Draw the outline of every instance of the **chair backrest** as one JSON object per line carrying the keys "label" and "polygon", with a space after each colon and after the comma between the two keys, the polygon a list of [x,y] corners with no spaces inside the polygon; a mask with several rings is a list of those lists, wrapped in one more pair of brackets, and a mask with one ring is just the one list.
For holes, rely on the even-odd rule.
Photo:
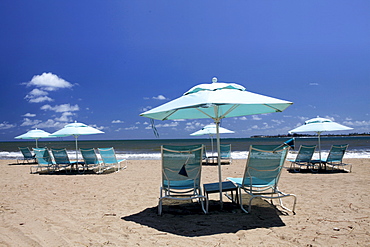
{"label": "chair backrest", "polygon": [[118,164],[118,161],[116,157],[115,152],[113,147],[109,148],[98,148],[100,154],[104,163],[107,164]]}
{"label": "chair backrest", "polygon": [[86,165],[97,165],[99,164],[99,160],[96,154],[95,149],[91,148],[87,149],[80,148],[81,153],[83,157],[84,161]]}
{"label": "chair backrest", "polygon": [[34,155],[33,155],[28,147],[19,147],[19,149],[24,157],[24,159],[33,159],[34,157]]}
{"label": "chair backrest", "polygon": [[202,159],[204,147],[202,144],[197,145],[179,146],[166,145],[161,146],[162,163],[162,187],[181,189],[196,189],[200,188],[201,172],[202,163]]}
{"label": "chair backrest", "polygon": [[220,144],[220,157],[223,158],[231,158],[231,144]]}
{"label": "chair backrest", "polygon": [[67,152],[65,148],[61,149],[53,149],[51,150],[54,157],[55,162],[58,164],[69,164],[71,163],[68,156]]}
{"label": "chair backrest", "polygon": [[49,165],[53,164],[52,156],[50,154],[47,148],[33,148],[34,153],[37,160],[38,164],[43,165]]}
{"label": "chair backrest", "polygon": [[316,145],[301,145],[295,160],[295,162],[310,162],[315,151],[316,147]]}
{"label": "chair backrest", "polygon": [[348,148],[348,144],[345,144],[341,145],[332,145],[332,146],[329,152],[328,156],[326,160],[326,162],[342,162],[343,157],[347,148]]}
{"label": "chair backrest", "polygon": [[242,183],[243,187],[251,187],[271,187],[276,188],[279,180],[283,165],[290,147],[285,146],[267,145],[251,145],[250,148],[246,167]]}

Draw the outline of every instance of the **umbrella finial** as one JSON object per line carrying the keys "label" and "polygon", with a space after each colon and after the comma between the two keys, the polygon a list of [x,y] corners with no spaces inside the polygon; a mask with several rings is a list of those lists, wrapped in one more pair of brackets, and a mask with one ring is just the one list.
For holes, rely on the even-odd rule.
{"label": "umbrella finial", "polygon": [[217,77],[213,77],[212,79],[212,83],[216,83],[217,81]]}

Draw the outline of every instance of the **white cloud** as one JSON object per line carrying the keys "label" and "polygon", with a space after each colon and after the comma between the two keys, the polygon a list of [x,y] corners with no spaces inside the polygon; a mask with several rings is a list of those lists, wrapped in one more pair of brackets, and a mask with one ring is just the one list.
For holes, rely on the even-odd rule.
{"label": "white cloud", "polygon": [[120,120],[113,120],[112,123],[115,124],[124,123],[124,121]]}
{"label": "white cloud", "polygon": [[247,120],[247,117],[243,116],[241,117],[239,117],[238,120],[242,120],[243,121]]}
{"label": "white cloud", "polygon": [[22,116],[26,117],[34,117],[37,115],[35,114],[27,113]]}
{"label": "white cloud", "polygon": [[312,82],[308,84],[311,86],[318,86],[320,84],[318,83]]}
{"label": "white cloud", "polygon": [[262,120],[262,118],[256,115],[252,115],[252,120]]}
{"label": "white cloud", "polygon": [[103,126],[98,126],[95,124],[91,125],[88,126],[95,128],[99,130],[102,130],[106,128]]}
{"label": "white cloud", "polygon": [[275,119],[271,120],[273,122],[279,125],[285,122],[284,120],[273,120]]}
{"label": "white cloud", "polygon": [[22,123],[21,126],[33,126],[38,124],[42,121],[40,120],[32,120],[28,118],[24,118]]}
{"label": "white cloud", "polygon": [[135,130],[139,128],[136,126],[130,126],[132,127],[127,127],[123,129],[125,130]]}
{"label": "white cloud", "polygon": [[28,95],[28,96],[33,97],[45,96],[49,94],[48,92],[47,92],[36,88],[32,90]]}
{"label": "white cloud", "polygon": [[9,129],[17,126],[14,124],[8,124],[10,123],[3,121],[5,122],[0,123],[0,129]]}
{"label": "white cloud", "polygon": [[75,115],[75,114],[71,112],[63,112],[61,116],[62,117],[56,118],[55,119],[56,121],[65,122],[72,122],[73,119],[70,117]]}
{"label": "white cloud", "polygon": [[26,83],[27,86],[34,86],[42,89],[43,90],[50,91],[54,91],[63,88],[70,88],[74,85],[70,83],[61,78],[56,75],[49,72],[50,73],[44,73],[40,75],[34,75],[30,82]]}
{"label": "white cloud", "polygon": [[154,96],[153,99],[160,100],[166,100],[167,98],[166,97],[162,95],[157,95],[159,96]]}
{"label": "white cloud", "polygon": [[39,128],[52,128],[59,129],[64,127],[65,123],[63,122],[64,123],[60,122],[57,122],[51,119],[49,119],[45,122],[41,122],[34,126],[32,127]]}
{"label": "white cloud", "polygon": [[50,102],[54,101],[54,100],[47,96],[43,96],[34,98],[30,98],[26,96],[25,98],[30,100],[28,101],[31,103],[41,103],[46,101]]}
{"label": "white cloud", "polygon": [[365,127],[370,126],[370,121],[345,121],[344,124],[349,126],[360,127]]}
{"label": "white cloud", "polygon": [[142,112],[145,112],[153,108],[151,107],[153,106],[146,106],[148,107],[144,107],[142,110]]}
{"label": "white cloud", "polygon": [[195,121],[191,121],[193,122],[187,122],[186,125],[185,130],[188,131],[192,131],[198,129],[202,129],[200,128],[204,127],[204,124],[200,123],[202,122]]}
{"label": "white cloud", "polygon": [[172,127],[176,127],[180,124],[178,122],[174,122],[173,120],[173,122],[162,124],[158,124],[154,126],[157,128],[163,128]]}
{"label": "white cloud", "polygon": [[54,100],[47,96],[48,94],[48,92],[42,90],[35,88],[37,89],[33,89],[30,93],[25,96],[25,99],[29,101],[31,103],[39,103],[47,101],[52,101]]}
{"label": "white cloud", "polygon": [[68,112],[79,111],[79,106],[77,104],[73,106],[69,104],[63,104],[61,105],[57,105],[53,106],[53,107],[49,105],[45,105],[41,107],[41,110],[49,110],[57,112]]}

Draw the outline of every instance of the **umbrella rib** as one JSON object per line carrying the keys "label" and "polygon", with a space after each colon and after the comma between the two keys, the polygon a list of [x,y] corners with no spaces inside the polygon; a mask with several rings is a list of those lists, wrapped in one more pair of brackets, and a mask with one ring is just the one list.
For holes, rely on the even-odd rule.
{"label": "umbrella rib", "polygon": [[232,106],[228,111],[227,109],[226,113],[221,116],[220,119],[225,118],[227,114],[228,114],[232,111],[236,109],[236,108],[240,106],[240,104],[234,104],[236,105],[232,105]]}
{"label": "umbrella rib", "polygon": [[270,108],[275,110],[277,112],[281,112],[283,111],[279,109],[268,104],[264,104],[265,106],[270,107]]}
{"label": "umbrella rib", "polygon": [[176,112],[178,111],[176,110],[173,111],[164,118],[162,119],[164,120],[168,120],[168,118]]}
{"label": "umbrella rib", "polygon": [[214,118],[210,115],[198,108],[194,108],[199,111],[205,115],[212,119],[216,119]]}

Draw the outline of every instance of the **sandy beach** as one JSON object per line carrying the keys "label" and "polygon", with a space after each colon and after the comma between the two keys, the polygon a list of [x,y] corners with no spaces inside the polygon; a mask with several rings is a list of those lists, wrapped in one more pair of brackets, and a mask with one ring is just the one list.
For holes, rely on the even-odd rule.
{"label": "sandy beach", "polygon": [[[160,180],[160,160],[142,160],[128,161],[128,168],[117,173],[98,175],[41,175],[28,173],[30,165],[16,165],[14,160],[0,160],[0,246],[370,246],[370,200],[368,192],[370,188],[370,159],[347,159],[353,166],[352,173],[290,173],[284,169],[280,182],[280,190],[297,195],[296,215],[288,214],[264,201],[255,201],[251,214],[245,214],[225,197],[224,211],[219,209],[217,194],[210,194],[210,211],[208,215],[203,214],[199,205],[186,202],[182,205],[163,206],[163,216],[157,216],[157,208]],[[246,160],[234,160],[232,164],[222,166],[223,177],[238,177],[242,175]],[[217,182],[217,166],[203,166],[203,183]]]}

